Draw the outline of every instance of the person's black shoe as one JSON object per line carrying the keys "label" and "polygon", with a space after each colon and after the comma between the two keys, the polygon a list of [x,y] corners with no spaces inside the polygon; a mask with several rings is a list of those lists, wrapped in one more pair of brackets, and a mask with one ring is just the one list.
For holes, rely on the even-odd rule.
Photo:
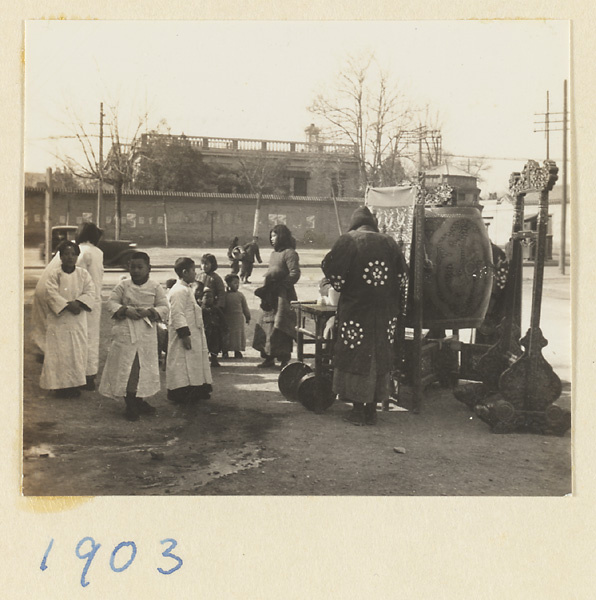
{"label": "person's black shoe", "polygon": [[242,352],[238,351],[235,351],[234,354],[234,358],[238,359],[242,359],[243,357],[243,356]]}
{"label": "person's black shoe", "polygon": [[367,403],[364,407],[365,425],[376,425],[377,421],[377,416],[376,403]]}
{"label": "person's black shoe", "polygon": [[93,376],[87,376],[86,379],[86,383],[81,389],[88,391],[96,391],[95,375],[91,375]]}
{"label": "person's black shoe", "polygon": [[225,352],[222,352],[222,359],[228,359],[229,357],[229,355],[227,351],[223,351]]}
{"label": "person's black shoe", "polygon": [[348,414],[343,417],[344,420],[352,424],[357,426],[361,426],[365,425],[365,420],[364,405],[360,403],[354,403],[352,410]]}
{"label": "person's black shoe", "polygon": [[125,398],[125,402],[126,406],[124,415],[127,420],[131,421],[135,421],[139,420],[138,399],[134,396],[127,395]]}
{"label": "person's black shoe", "polygon": [[144,415],[156,415],[156,408],[148,403],[144,400],[136,397],[136,404],[138,413]]}
{"label": "person's black shoe", "polygon": [[172,402],[176,404],[187,404],[190,400],[190,396],[188,388],[179,388],[172,390],[167,390],[167,399]]}
{"label": "person's black shoe", "polygon": [[213,388],[211,384],[204,384],[197,386],[193,389],[192,397],[193,401],[207,400],[210,399],[211,393]]}
{"label": "person's black shoe", "polygon": [[258,368],[271,368],[275,367],[275,362],[273,358],[266,358],[263,362],[257,365]]}

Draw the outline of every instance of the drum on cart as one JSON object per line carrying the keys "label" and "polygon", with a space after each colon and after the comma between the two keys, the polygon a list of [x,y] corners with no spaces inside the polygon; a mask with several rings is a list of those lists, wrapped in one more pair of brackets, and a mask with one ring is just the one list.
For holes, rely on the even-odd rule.
{"label": "drum on cart", "polygon": [[[473,206],[425,208],[424,233],[425,266],[423,280],[423,329],[456,329],[477,328],[483,323],[488,307],[492,290],[493,278],[492,251],[488,233],[479,209]],[[415,249],[413,245],[410,265],[413,270]]]}

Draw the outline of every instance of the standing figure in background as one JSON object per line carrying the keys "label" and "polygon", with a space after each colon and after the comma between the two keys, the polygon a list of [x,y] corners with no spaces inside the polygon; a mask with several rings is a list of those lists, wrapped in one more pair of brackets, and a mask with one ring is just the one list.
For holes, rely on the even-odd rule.
{"label": "standing figure in background", "polygon": [[45,283],[46,296],[49,309],[47,320],[45,353],[40,382],[40,387],[52,390],[60,397],[77,397],[81,394],[79,388],[86,384],[86,372],[88,348],[87,318],[86,313],[93,310],[95,299],[95,288],[92,278],[86,270],[76,266],[79,249],[75,243],[66,240],[59,247],[58,253],[61,263],[60,269],[51,271]]}
{"label": "standing figure in background", "polygon": [[195,280],[195,263],[191,258],[184,257],[176,259],[174,269],[179,278],[168,292],[170,310],[166,378],[168,399],[174,402],[186,402],[209,398],[212,390],[212,382],[208,350],[201,309],[198,305],[190,286]]}
{"label": "standing figure in background", "polygon": [[205,288],[209,288],[214,296],[215,305],[221,309],[224,303],[225,285],[219,274],[217,273],[218,265],[216,257],[212,254],[207,253],[202,256],[201,261],[202,272],[197,277],[197,286],[195,292],[197,298],[201,296]]}
{"label": "standing figure in background", "polygon": [[217,359],[217,354],[223,350],[223,341],[224,335],[227,331],[227,325],[223,311],[215,304],[213,291],[206,286],[200,296],[200,300],[207,344],[210,356],[210,360],[211,366],[216,368],[221,366]]}
{"label": "standing figure in background", "polygon": [[98,371],[99,358],[100,326],[102,307],[101,291],[104,273],[103,260],[103,251],[97,247],[104,232],[91,222],[86,222],[80,226],[75,239],[80,248],[80,254],[76,265],[85,269],[90,275],[95,286],[95,301],[91,311],[87,316],[88,339],[89,337],[85,389],[92,391],[97,387],[95,381]]}
{"label": "standing figure in background", "polygon": [[234,351],[234,358],[241,359],[246,346],[245,322],[247,326],[250,323],[251,315],[245,296],[239,290],[240,281],[238,276],[233,274],[229,274],[224,278],[228,288],[225,295],[224,313],[228,329],[227,335],[225,336],[223,358],[228,358],[228,353]]}
{"label": "standing figure in background", "polygon": [[254,236],[253,241],[246,244],[243,248],[243,254],[241,258],[241,263],[240,280],[246,283],[250,283],[249,278],[251,276],[253,269],[255,260],[257,260],[261,265],[262,261],[260,254],[258,243],[258,236]]}
{"label": "standing figure in background", "polygon": [[112,329],[112,338],[98,391],[103,395],[117,399],[125,397],[125,417],[132,422],[138,420],[140,414],[152,415],[157,411],[143,399],[159,392],[161,387],[158,357],[158,347],[157,330],[155,324],[158,320],[167,321],[169,313],[169,304],[163,287],[149,277],[151,268],[149,256],[144,252],[134,252],[131,257],[129,268],[130,277],[123,280],[113,289],[107,302],[107,309],[114,322]]}
{"label": "standing figure in background", "polygon": [[337,320],[337,339],[334,345],[334,366],[333,389],[342,399],[353,403],[353,409],[345,418],[355,425],[374,425],[377,419],[376,406],[390,397],[390,375],[393,365],[395,335],[405,314],[405,296],[407,288],[407,266],[401,251],[393,238],[379,232],[376,219],[367,207],[362,207],[353,213],[348,232],[339,238],[322,262],[323,272],[335,290],[341,293],[338,301]]}
{"label": "standing figure in background", "polygon": [[257,366],[261,368],[270,368],[275,366],[275,359],[279,360],[282,368],[289,362],[296,333],[296,314],[290,303],[297,300],[296,290],[294,286],[300,278],[299,256],[295,249],[296,242],[287,226],[281,224],[274,226],[270,233],[270,240],[273,250],[270,257],[268,270],[265,277],[265,285],[262,289],[266,300],[254,333],[253,348],[259,351],[264,361]]}
{"label": "standing figure in background", "polygon": [[238,274],[240,267],[240,261],[242,250],[239,246],[239,237],[234,237],[231,241],[229,245],[227,255],[230,262],[230,266],[232,274]]}

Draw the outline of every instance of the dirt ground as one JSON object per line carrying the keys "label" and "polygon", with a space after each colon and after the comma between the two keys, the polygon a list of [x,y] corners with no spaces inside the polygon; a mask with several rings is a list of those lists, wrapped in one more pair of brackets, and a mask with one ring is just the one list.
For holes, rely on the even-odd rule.
{"label": "dirt ground", "polygon": [[[25,302],[23,448],[23,492],[27,495],[287,495],[561,496],[571,492],[571,432],[561,437],[525,433],[496,435],[446,388],[428,387],[420,415],[399,409],[380,413],[378,426],[355,427],[341,419],[349,407],[337,400],[322,416],[307,411],[302,405],[285,400],[278,390],[278,370],[255,369],[260,359],[255,351],[248,349],[243,360],[225,360],[220,369],[213,369],[214,391],[211,399],[189,407],[174,405],[166,399],[164,371],[162,391],[151,399],[159,414],[131,423],[123,419],[123,404],[88,391],[76,399],[58,399],[38,387],[41,365],[34,359],[29,340],[31,302]],[[100,355],[100,374],[106,357],[110,323],[104,310]],[[315,299],[314,277],[306,278],[298,290],[299,299]],[[255,273],[254,284],[242,287],[256,319],[257,311],[253,292],[262,276]],[[570,385],[565,381],[563,394],[557,403],[565,409],[571,406]]]}

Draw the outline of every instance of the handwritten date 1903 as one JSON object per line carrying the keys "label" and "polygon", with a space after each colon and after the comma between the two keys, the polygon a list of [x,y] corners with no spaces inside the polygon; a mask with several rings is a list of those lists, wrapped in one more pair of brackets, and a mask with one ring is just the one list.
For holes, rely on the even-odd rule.
{"label": "handwritten date 1903", "polygon": [[[109,564],[112,571],[119,573],[129,568],[134,561],[137,553],[137,547],[134,541],[124,541],[116,545],[111,554],[109,560]],[[91,583],[86,579],[91,564],[100,548],[101,544],[96,542],[92,537],[87,536],[81,539],[78,543],[75,549],[75,553],[78,558],[86,561],[82,571],[80,583],[82,587],[86,587]],[[174,564],[164,565],[171,567],[166,569],[157,566],[157,571],[164,575],[169,575],[175,572],[183,566],[183,560],[171,551],[177,546],[178,542],[171,538],[166,538],[160,541],[161,545],[168,544],[167,548],[162,551],[161,556],[167,559],[174,561]],[[40,569],[44,571],[49,567],[48,563],[48,559],[54,543],[53,537],[47,547],[40,565]]]}

